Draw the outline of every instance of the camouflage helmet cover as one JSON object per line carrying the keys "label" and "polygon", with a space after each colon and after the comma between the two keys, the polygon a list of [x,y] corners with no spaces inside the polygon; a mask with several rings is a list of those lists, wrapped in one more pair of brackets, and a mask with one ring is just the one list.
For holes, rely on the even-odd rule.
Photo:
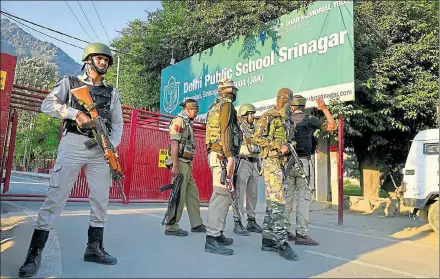
{"label": "camouflage helmet cover", "polygon": [[110,67],[113,63],[113,60],[112,53],[110,49],[107,45],[100,43],[89,43],[84,50],[82,57],[82,61],[86,61],[90,55],[100,54],[103,55],[107,56],[109,59],[109,65]]}
{"label": "camouflage helmet cover", "polygon": [[224,78],[220,80],[218,84],[218,90],[219,92],[225,90],[223,89],[231,88],[236,90],[234,91],[238,91],[238,89],[234,84],[233,80],[228,78]]}
{"label": "camouflage helmet cover", "polygon": [[291,105],[294,106],[305,106],[306,104],[306,100],[303,96],[299,95],[295,95],[294,97],[293,95],[293,99]]}
{"label": "camouflage helmet cover", "polygon": [[254,106],[251,104],[244,104],[242,105],[241,105],[238,111],[238,115],[243,116],[247,114],[245,113],[251,112],[255,113],[256,111],[255,106]]}

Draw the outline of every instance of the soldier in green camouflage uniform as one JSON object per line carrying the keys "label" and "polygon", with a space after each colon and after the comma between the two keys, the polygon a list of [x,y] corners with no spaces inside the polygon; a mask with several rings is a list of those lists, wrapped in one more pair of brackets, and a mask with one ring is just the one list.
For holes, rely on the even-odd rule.
{"label": "soldier in green camouflage uniform", "polygon": [[286,125],[290,108],[290,103],[294,93],[289,89],[283,88],[278,91],[276,107],[264,113],[258,121],[254,137],[254,141],[263,148],[261,154],[263,174],[265,183],[266,197],[266,213],[263,224],[262,243],[262,251],[272,251],[276,252],[285,259],[293,261],[297,259],[297,255],[287,242],[287,236],[284,219],[285,213],[285,200],[283,186],[283,167],[286,162],[286,156],[288,152],[287,141],[287,132]]}

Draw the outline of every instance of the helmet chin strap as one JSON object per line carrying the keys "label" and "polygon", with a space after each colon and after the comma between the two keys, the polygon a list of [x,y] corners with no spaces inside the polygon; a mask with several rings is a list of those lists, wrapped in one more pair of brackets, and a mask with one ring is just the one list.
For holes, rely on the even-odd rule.
{"label": "helmet chin strap", "polygon": [[99,69],[94,62],[92,58],[91,64],[93,68],[98,74],[103,75],[106,73],[108,68],[107,68],[104,70]]}

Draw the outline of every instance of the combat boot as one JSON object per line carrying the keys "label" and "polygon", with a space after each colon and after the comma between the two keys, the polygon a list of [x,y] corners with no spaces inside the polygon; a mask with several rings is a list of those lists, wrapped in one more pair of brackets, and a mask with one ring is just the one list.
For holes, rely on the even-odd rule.
{"label": "combat boot", "polygon": [[225,255],[233,255],[234,253],[234,251],[232,249],[224,247],[224,246],[219,243],[216,237],[211,236],[207,235],[206,237],[205,248],[205,252],[209,252],[214,254]]}
{"label": "combat boot", "polygon": [[295,241],[296,237],[292,232],[287,232],[287,240],[290,241]]}
{"label": "combat boot", "polygon": [[225,237],[223,233],[223,231],[221,231],[221,235],[217,237],[216,238],[218,243],[223,246],[228,246],[232,244],[233,244],[233,239],[231,238]]}
{"label": "combat boot", "polygon": [[270,239],[266,239],[264,238],[262,239],[262,243],[261,250],[264,251],[269,251],[278,252],[278,249],[275,241]]}
{"label": "combat boot", "polygon": [[320,245],[318,244],[320,243],[316,241],[311,238],[307,235],[304,236],[297,233],[296,232],[295,244],[298,245],[316,246]]}
{"label": "combat boot", "polygon": [[100,227],[89,227],[88,232],[88,241],[86,250],[84,254],[84,261],[93,262],[106,265],[114,265],[117,263],[117,259],[106,252],[103,246],[103,232],[104,228]]}
{"label": "combat boot", "polygon": [[233,232],[239,235],[245,236],[249,236],[250,235],[249,231],[247,231],[245,227],[242,225],[241,220],[237,220],[239,221],[234,221],[234,227]]}
{"label": "combat boot", "polygon": [[190,229],[192,230],[190,231],[195,232],[207,232],[206,227],[206,226],[202,224],[198,226]]}
{"label": "combat boot", "polygon": [[280,246],[278,248],[278,254],[282,257],[290,261],[294,261],[297,260],[298,256],[296,253],[287,242],[285,242]]}
{"label": "combat boot", "polygon": [[42,254],[49,235],[49,231],[35,229],[32,237],[30,245],[24,264],[20,267],[19,272],[19,277],[32,277],[37,273],[41,263]]}
{"label": "combat boot", "polygon": [[246,228],[249,232],[262,233],[262,229],[256,222],[255,218],[249,216]]}

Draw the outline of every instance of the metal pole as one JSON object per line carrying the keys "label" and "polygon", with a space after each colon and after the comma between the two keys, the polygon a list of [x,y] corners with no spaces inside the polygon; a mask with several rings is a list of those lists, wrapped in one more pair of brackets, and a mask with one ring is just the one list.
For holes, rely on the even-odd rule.
{"label": "metal pole", "polygon": [[338,153],[338,225],[343,225],[343,209],[344,203],[343,205],[344,199],[343,200],[344,195],[343,190],[344,162],[344,157],[343,159],[344,151],[344,117],[341,113],[338,118]]}
{"label": "metal pole", "polygon": [[120,57],[118,54],[117,61],[117,71],[116,84],[116,88],[118,88],[119,81],[119,77],[120,61]]}

